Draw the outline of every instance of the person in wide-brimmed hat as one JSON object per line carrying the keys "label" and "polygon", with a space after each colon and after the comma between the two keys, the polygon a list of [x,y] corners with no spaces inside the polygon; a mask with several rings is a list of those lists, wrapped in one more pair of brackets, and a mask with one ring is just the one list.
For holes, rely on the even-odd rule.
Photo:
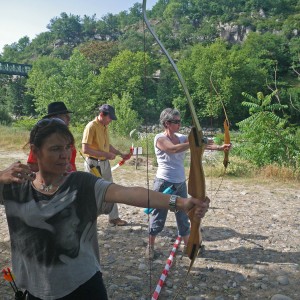
{"label": "person in wide-brimmed hat", "polygon": [[[70,114],[70,113],[74,113],[72,111],[68,110],[64,102],[60,101],[56,101],[51,103],[48,105],[48,113],[41,119],[45,119],[56,118],[61,119],[68,127],[71,119]],[[37,162],[35,157],[31,150],[30,152],[27,161],[27,164],[31,167],[32,171],[33,171],[37,172],[38,170]],[[74,145],[72,145],[72,151],[70,160],[70,164],[69,171],[72,172],[77,170],[76,167],[75,163],[77,151]]]}
{"label": "person in wide-brimmed hat", "polygon": [[43,119],[48,118],[52,118],[54,117],[61,118],[66,124],[68,127],[70,120],[70,113],[74,113],[72,111],[68,110],[64,102],[58,101],[57,102],[53,102],[48,105],[48,111],[47,115],[44,116]]}

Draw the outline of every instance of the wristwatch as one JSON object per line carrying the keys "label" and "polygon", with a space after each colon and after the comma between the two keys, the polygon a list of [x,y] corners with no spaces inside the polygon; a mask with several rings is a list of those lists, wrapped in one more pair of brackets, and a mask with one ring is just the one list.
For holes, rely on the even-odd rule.
{"label": "wristwatch", "polygon": [[170,196],[169,205],[170,211],[175,212],[177,212],[176,205],[177,199],[181,197],[177,195],[172,195]]}

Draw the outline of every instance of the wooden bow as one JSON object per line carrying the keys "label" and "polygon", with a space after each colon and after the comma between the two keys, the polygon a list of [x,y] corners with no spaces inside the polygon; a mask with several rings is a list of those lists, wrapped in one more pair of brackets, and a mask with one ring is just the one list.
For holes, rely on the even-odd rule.
{"label": "wooden bow", "polygon": [[[215,86],[213,82],[212,77],[213,72],[211,72],[210,79],[210,81],[211,85],[214,90],[220,101],[224,112],[225,118],[223,125],[224,129],[224,144],[229,144],[231,143],[230,138],[230,128],[229,121],[226,110],[225,105]],[[226,172],[227,167],[229,163],[229,149],[224,149],[224,157],[223,161],[224,169],[224,173],[222,177],[222,180]],[[219,185],[219,188],[216,190],[218,191],[220,187]]]}
{"label": "wooden bow", "polygon": [[[224,144],[229,144],[231,143],[230,138],[229,125],[229,123],[226,112],[225,114],[226,118],[225,118],[223,126],[224,126]],[[229,163],[229,149],[224,149],[224,157],[223,164],[226,172],[226,169]]]}
{"label": "wooden bow", "polygon": [[[146,11],[146,0],[143,0],[143,15],[144,21],[148,29],[167,57],[172,66],[175,71],[183,89],[189,106],[192,118],[193,126],[189,136],[190,151],[191,159],[190,172],[188,184],[188,191],[191,196],[205,201],[205,178],[202,163],[202,159],[205,146],[202,129],[198,120],[194,106],[185,82],[172,58],[158,38],[151,26],[147,18]],[[195,207],[188,214],[191,224],[191,231],[187,247],[187,254],[191,261],[187,274],[189,273],[198,254],[202,240],[200,230],[200,224],[201,220],[195,216]]]}

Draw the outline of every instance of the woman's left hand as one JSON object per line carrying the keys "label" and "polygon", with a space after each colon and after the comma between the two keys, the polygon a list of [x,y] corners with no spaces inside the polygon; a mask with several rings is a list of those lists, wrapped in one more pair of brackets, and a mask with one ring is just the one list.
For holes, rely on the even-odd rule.
{"label": "woman's left hand", "polygon": [[29,180],[33,181],[35,178],[35,173],[31,171],[31,170],[28,165],[23,164],[19,161],[14,163],[6,169],[0,172],[0,182],[4,184],[17,183],[22,183],[27,180]]}
{"label": "woman's left hand", "polygon": [[192,209],[195,207],[195,213],[196,217],[201,218],[199,219],[203,218],[208,210],[210,201],[210,199],[206,196],[204,201],[198,200],[200,199],[194,198],[193,197],[186,199],[188,200],[185,204],[185,210],[187,213]]}
{"label": "woman's left hand", "polygon": [[224,144],[221,146],[221,150],[225,151],[229,151],[231,148],[232,144],[231,143],[229,144]]}

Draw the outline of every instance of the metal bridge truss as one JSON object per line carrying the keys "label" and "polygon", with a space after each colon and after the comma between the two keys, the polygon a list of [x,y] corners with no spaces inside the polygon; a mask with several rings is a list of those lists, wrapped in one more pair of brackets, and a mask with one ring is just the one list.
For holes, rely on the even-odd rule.
{"label": "metal bridge truss", "polygon": [[24,76],[28,76],[28,72],[31,70],[32,66],[33,65],[23,64],[19,64],[7,62],[0,62],[0,74],[15,75]]}

